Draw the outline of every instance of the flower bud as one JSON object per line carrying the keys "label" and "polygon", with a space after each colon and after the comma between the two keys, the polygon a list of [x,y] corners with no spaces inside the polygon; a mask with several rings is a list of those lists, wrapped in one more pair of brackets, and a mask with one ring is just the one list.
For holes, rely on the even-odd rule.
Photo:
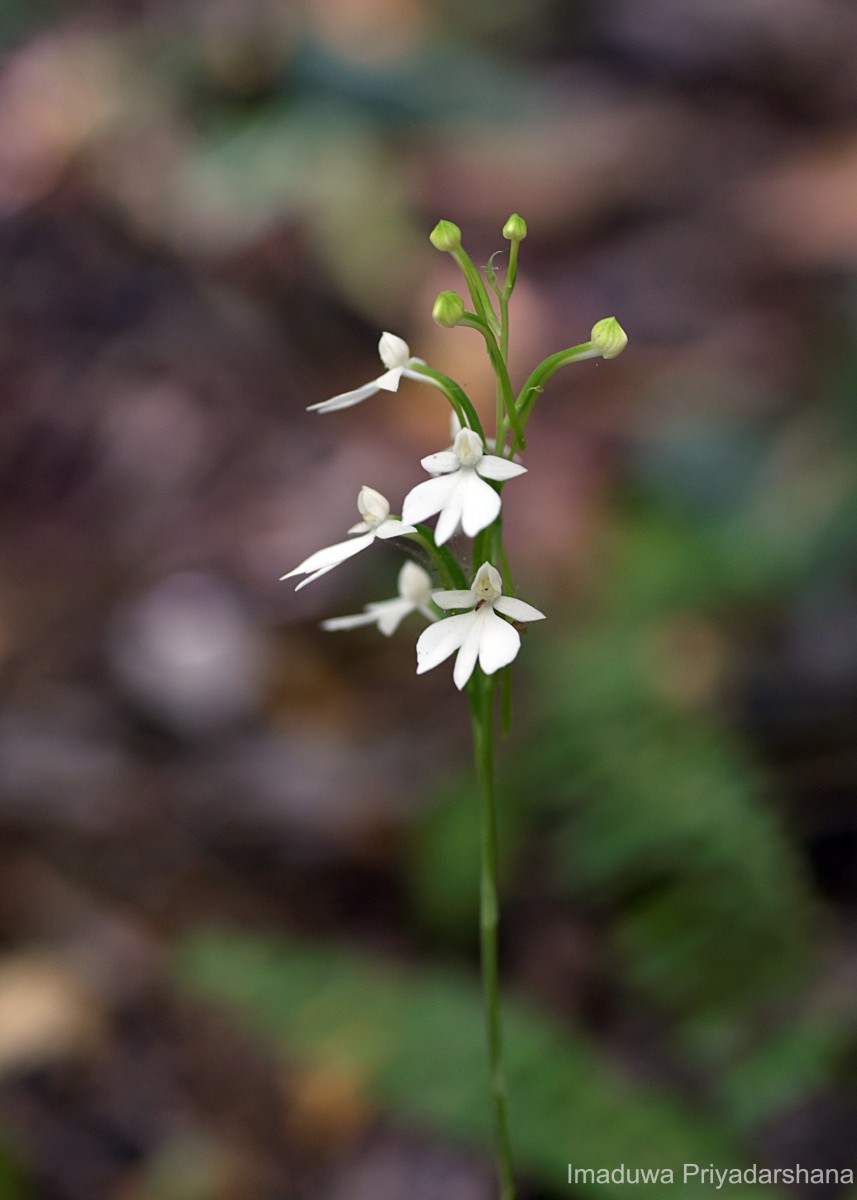
{"label": "flower bud", "polygon": [[504,225],[502,233],[504,238],[511,241],[522,241],[527,235],[527,225],[525,220],[519,215],[515,213],[511,215]]}
{"label": "flower bud", "polygon": [[456,224],[446,220],[440,220],[435,227],[430,235],[430,240],[433,246],[440,251],[451,252],[461,247],[461,230]]}
{"label": "flower bud", "polygon": [[463,299],[455,291],[447,290],[439,294],[436,299],[432,311],[432,316],[435,322],[445,328],[453,328],[458,324],[465,312],[465,305]]}
{"label": "flower bud", "polygon": [[591,333],[591,342],[604,359],[612,359],[619,356],[625,348],[628,342],[628,336],[614,317],[607,317],[597,322],[593,327]]}

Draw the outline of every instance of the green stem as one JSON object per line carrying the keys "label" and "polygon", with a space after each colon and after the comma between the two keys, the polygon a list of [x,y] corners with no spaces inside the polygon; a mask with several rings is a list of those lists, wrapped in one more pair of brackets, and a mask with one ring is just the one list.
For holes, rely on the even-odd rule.
{"label": "green stem", "polygon": [[505,594],[515,596],[516,592],[511,567],[502,537],[500,537],[497,553],[499,559],[501,572],[503,578]]}
{"label": "green stem", "polygon": [[463,390],[454,380],[424,364],[414,364],[409,368],[425,377],[435,388],[443,393],[452,405],[462,427],[468,427],[476,432],[480,437],[484,444],[486,444],[485,434],[478,416],[471,402]]}
{"label": "green stem", "polygon": [[[504,456],[507,430],[506,414],[516,412],[514,396],[511,392],[511,381],[508,390],[508,397],[498,377],[497,392],[497,409],[495,451],[500,456]],[[508,366],[509,318],[508,308],[509,302],[509,293],[504,289],[499,298],[500,314],[500,342],[499,347],[500,355],[506,367],[506,373],[508,379]]]}
{"label": "green stem", "polygon": [[500,704],[501,712],[501,726],[502,732],[506,737],[510,733],[512,721],[511,669],[509,665],[501,671],[501,700]]}
{"label": "green stem", "polygon": [[508,363],[509,323],[508,316],[509,294],[503,292],[500,297],[501,321],[500,346],[500,352],[503,358],[504,362]]}
{"label": "green stem", "polygon": [[507,302],[515,286],[517,275],[518,256],[520,244],[519,240],[513,239],[510,245],[509,260],[503,292],[503,295]]}
{"label": "green stem", "polygon": [[419,524],[415,527],[417,532],[406,536],[416,541],[426,550],[437,569],[446,588],[451,590],[466,589],[468,585],[463,570],[450,552],[445,546],[438,547],[435,543],[431,529],[423,524]]}
{"label": "green stem", "polygon": [[[498,387],[497,400],[497,428],[495,452],[502,456],[508,424],[512,427],[517,445],[522,449],[526,447],[523,431],[518,418],[514,395],[505,359],[506,350],[499,345],[491,328],[478,316],[471,314],[465,314],[458,324],[475,329],[483,336],[496,378]],[[505,319],[506,331],[501,330],[501,341],[508,346],[508,314],[506,310]]]}
{"label": "green stem", "polygon": [[[525,446],[523,427],[517,418],[517,410],[514,395],[504,399],[504,406],[500,407],[501,394],[498,380],[498,395],[496,449],[497,454],[504,457],[508,423],[513,424],[517,444],[522,450]],[[500,351],[504,364],[508,364],[509,330],[509,299],[512,292],[507,283],[500,297],[500,318],[501,322],[500,343]],[[514,443],[509,454],[514,454]],[[511,394],[511,382],[508,390]],[[508,379],[508,366],[506,366],[507,375]]]}
{"label": "green stem", "polygon": [[494,679],[486,676],[477,668],[469,688],[476,765],[481,795],[481,838],[480,927],[481,961],[485,1016],[501,1200],[515,1200],[516,1193],[507,1115],[507,1089],[504,1063],[499,990],[498,950],[497,840],[493,750],[493,707]]}
{"label": "green stem", "polygon": [[[504,287],[499,294],[500,326],[499,348],[502,358],[508,369],[509,345],[509,302],[516,283],[519,241],[512,239],[508,266]],[[523,425],[517,418],[517,407],[514,397],[505,407],[505,413],[499,407],[500,397],[498,388],[497,453],[503,456],[505,452],[505,443],[507,432],[506,412],[514,430],[517,444],[521,449],[525,448]],[[510,456],[514,454],[515,448],[514,443],[510,450]]]}
{"label": "green stem", "polygon": [[[508,582],[506,594],[515,595],[510,566],[504,545],[502,523],[502,509],[495,521],[477,534],[473,544],[472,575],[474,576],[481,565],[486,561],[494,565],[500,564],[501,574]],[[492,484],[499,493],[504,486],[503,482],[499,482]]]}
{"label": "green stem", "polygon": [[492,330],[497,328],[497,319],[481,277],[475,265],[469,255],[464,250],[462,246],[451,252],[454,259],[463,275],[476,312]]}
{"label": "green stem", "polygon": [[538,395],[543,389],[545,384],[558,370],[572,362],[599,356],[600,352],[594,348],[592,342],[586,342],[555,353],[544,360],[537,366],[525,383],[518,397],[517,412],[522,424],[526,421]]}

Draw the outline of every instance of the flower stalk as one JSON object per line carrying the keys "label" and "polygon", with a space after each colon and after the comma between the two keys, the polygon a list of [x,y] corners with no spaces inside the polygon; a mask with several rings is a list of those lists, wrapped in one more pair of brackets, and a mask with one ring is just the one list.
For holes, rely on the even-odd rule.
{"label": "flower stalk", "polygon": [[518,415],[507,364],[508,350],[508,297],[501,297],[500,303],[501,309],[500,339],[499,344],[492,328],[480,318],[472,314],[466,314],[458,320],[458,324],[476,329],[484,338],[487,350],[497,381],[497,448],[502,455],[509,426],[513,430],[516,446],[522,450],[526,447],[523,431]]}
{"label": "flower stalk", "polygon": [[[450,255],[463,274],[473,312],[457,292],[445,290],[435,300],[431,316],[443,329],[466,325],[482,335],[496,381],[496,419],[493,439],[487,438],[478,411],[459,383],[411,354],[408,344],[394,333],[384,333],[377,348],[385,372],[362,386],[311,406],[312,411],[324,413],[356,406],[380,391],[397,392],[404,379],[428,384],[446,398],[453,412],[452,445],[420,459],[428,478],[412,486],[401,506],[401,519],[392,514],[387,499],[368,485],[360,489],[357,506],[362,520],[348,529],[348,538],[314,553],[282,578],[303,575],[299,589],[374,545],[408,546],[420,564],[408,560],[399,573],[397,595],[365,605],[362,612],[328,619],[323,626],[330,631],[372,627],[388,638],[416,614],[427,623],[416,643],[418,675],[433,669],[454,656],[453,681],[459,691],[467,690],[480,801],[480,960],[500,1200],[515,1200],[516,1190],[507,1106],[499,976],[498,844],[495,789],[494,696],[499,680],[502,730],[509,731],[511,716],[511,664],[518,654],[527,624],[543,619],[545,614],[517,597],[503,535],[503,494],[506,483],[527,473],[517,454],[526,450],[525,426],[549,379],[564,366],[588,358],[612,359],[622,353],[628,338],[614,317],[596,322],[589,340],[548,356],[533,370],[516,396],[509,369],[510,301],[516,283],[520,245],[527,235],[526,221],[513,213],[502,229],[509,244],[508,261],[501,287],[492,254],[482,276],[462,246],[461,229],[450,221],[440,221],[429,237],[436,249]],[[471,539],[470,570],[465,565],[462,540]],[[428,567],[443,585],[436,591]],[[436,517],[434,528],[422,523]]]}
{"label": "flower stalk", "polygon": [[461,425],[469,427],[479,435],[484,444],[487,444],[482,424],[472,403],[459,385],[449,377],[423,364],[414,368],[416,373],[424,377],[425,381],[431,384],[446,396]]}
{"label": "flower stalk", "polygon": [[480,814],[480,949],[484,1010],[495,1134],[498,1159],[497,1166],[501,1200],[515,1200],[516,1192],[507,1107],[507,1089],[500,1004],[498,931],[499,921],[498,878],[498,848],[494,780],[493,713],[494,677],[479,675],[472,679],[469,692],[476,768],[481,797]]}

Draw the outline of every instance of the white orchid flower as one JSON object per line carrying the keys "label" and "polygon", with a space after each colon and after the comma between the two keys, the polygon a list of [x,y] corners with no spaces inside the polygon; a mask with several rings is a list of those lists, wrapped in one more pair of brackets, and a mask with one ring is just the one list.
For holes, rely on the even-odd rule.
{"label": "white orchid flower", "polygon": [[386,371],[376,379],[352,391],[340,394],[326,401],[309,406],[307,411],[329,412],[347,408],[359,403],[380,390],[397,392],[402,376],[428,382],[425,376],[411,369],[412,365],[424,363],[421,359],[411,356],[409,345],[401,338],[388,332],[383,332],[379,342],[379,354]]}
{"label": "white orchid flower", "polygon": [[406,496],[403,507],[403,519],[415,523],[439,513],[434,539],[438,546],[447,542],[460,526],[468,537],[473,537],[496,519],[501,507],[501,497],[485,480],[505,481],[523,473],[527,469],[507,459],[485,453],[480,437],[471,429],[461,429],[456,435],[453,448],[430,455],[421,460],[423,468],[436,477],[418,485]]}
{"label": "white orchid flower", "polygon": [[364,625],[376,624],[380,632],[389,637],[395,632],[402,620],[412,612],[419,611],[431,621],[436,620],[436,616],[428,606],[431,597],[432,579],[426,571],[413,561],[407,561],[402,567],[398,577],[398,596],[392,599],[366,604],[364,613],[329,619],[322,622],[322,628],[328,631],[346,630]]}
{"label": "white orchid flower", "polygon": [[284,580],[299,574],[305,574],[309,576],[296,586],[297,591],[372,544],[376,538],[387,539],[417,532],[413,526],[404,523],[397,518],[391,518],[389,503],[384,496],[370,487],[364,485],[358,494],[357,507],[363,519],[349,529],[347,533],[363,535],[323,549],[313,554],[280,579]]}
{"label": "white orchid flower", "polygon": [[515,598],[502,596],[502,577],[493,565],[485,561],[479,569],[469,590],[437,591],[432,596],[434,603],[445,610],[459,608],[473,610],[442,619],[424,630],[417,642],[417,673],[421,674],[436,667],[458,650],[452,678],[460,691],[469,680],[478,661],[483,673],[490,675],[511,662],[517,655],[521,642],[519,630],[496,614],[501,613],[515,621],[532,621],[543,619],[545,615],[533,606]]}

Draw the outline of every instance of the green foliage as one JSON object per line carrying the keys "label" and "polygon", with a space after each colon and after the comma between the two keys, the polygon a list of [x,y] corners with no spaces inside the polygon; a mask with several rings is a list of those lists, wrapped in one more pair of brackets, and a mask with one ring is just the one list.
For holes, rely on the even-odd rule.
{"label": "green foliage", "polygon": [[847,1059],[853,1046],[853,1035],[848,1025],[839,1016],[811,1011],[797,1016],[791,1025],[762,1040],[720,1080],[718,1088],[723,1110],[737,1129],[761,1125],[772,1114],[787,1110],[826,1090],[839,1068]]}
{"label": "green foliage", "polygon": [[[473,948],[478,945],[479,875],[479,833],[476,783],[469,775],[448,785],[415,822],[407,843],[403,864],[403,883],[411,900],[414,916],[421,929],[447,946]],[[515,850],[523,841],[526,815],[508,789],[500,787],[497,793],[497,816],[500,864],[501,889],[511,876]]]}
{"label": "green foliage", "polygon": [[[278,98],[251,113],[239,112],[225,115],[208,130],[175,179],[174,196],[177,210],[192,236],[204,244],[239,249],[285,221],[299,218],[307,221],[307,235],[326,270],[360,310],[371,300],[381,303],[385,286],[396,291],[413,273],[413,258],[423,239],[408,215],[388,148],[371,123],[327,98],[294,101]],[[379,261],[388,264],[381,276],[370,268]]]}
{"label": "green foliage", "polygon": [[551,855],[555,891],[599,907],[607,914],[613,953],[623,984],[647,1005],[670,1016],[675,1046],[704,1072],[709,1085],[736,1121],[761,1122],[793,1101],[848,1040],[842,1027],[820,1040],[814,1023],[802,1015],[803,995],[812,976],[817,918],[811,893],[783,823],[767,802],[765,778],[740,735],[722,724],[692,689],[706,669],[705,655],[726,656],[728,635],[717,623],[722,604],[758,601],[801,573],[802,554],[729,554],[729,542],[736,529],[746,537],[746,525],[714,525],[709,533],[656,506],[643,511],[626,527],[624,544],[617,556],[611,608],[594,624],[575,633],[543,669],[542,692],[551,697],[551,712],[543,714],[539,743],[527,761],[538,763],[537,793],[554,820]]}
{"label": "green foliage", "polygon": [[209,1200],[224,1193],[224,1185],[230,1175],[228,1153],[216,1142],[204,1135],[184,1133],[164,1143],[145,1165],[145,1200]]}
{"label": "green foliage", "polygon": [[649,998],[681,1015],[756,1007],[800,979],[807,969],[809,897],[785,832],[771,811],[763,806],[760,775],[739,740],[706,717],[682,710],[658,694],[659,676],[649,668],[644,637],[611,629],[570,642],[555,660],[551,748],[541,756],[541,789],[561,818],[552,846],[555,886],[570,896],[588,895],[616,908],[615,938],[633,982]]}
{"label": "green foliage", "polygon": [[[475,983],[438,970],[394,968],[332,948],[221,933],[192,936],[183,947],[175,971],[180,985],[229,1006],[251,1026],[273,1038],[292,1058],[332,1063],[353,1073],[369,1097],[405,1120],[423,1124],[454,1140],[488,1146],[491,1140],[481,999]],[[705,1111],[695,1111],[660,1090],[634,1083],[583,1037],[567,1031],[512,1001],[505,1006],[507,1054],[512,1123],[521,1170],[564,1196],[569,1159],[581,1166],[615,1164],[680,1168],[683,1162],[741,1164],[742,1151]],[[620,1196],[622,1184],[579,1188],[579,1195]],[[686,1186],[683,1195],[708,1196],[707,1189]],[[731,1195],[750,1196],[750,1190],[740,1188]]]}
{"label": "green foliage", "polygon": [[29,1200],[34,1194],[28,1175],[18,1157],[12,1150],[12,1133],[3,1128],[0,1132],[0,1200]]}
{"label": "green foliage", "polygon": [[351,111],[382,126],[410,126],[421,123],[458,126],[462,120],[497,122],[523,121],[537,115],[542,104],[548,104],[557,97],[549,85],[521,67],[520,63],[498,62],[469,46],[438,42],[381,65],[365,66],[333,53],[319,43],[306,42],[292,64],[291,84],[305,93],[330,97]]}

